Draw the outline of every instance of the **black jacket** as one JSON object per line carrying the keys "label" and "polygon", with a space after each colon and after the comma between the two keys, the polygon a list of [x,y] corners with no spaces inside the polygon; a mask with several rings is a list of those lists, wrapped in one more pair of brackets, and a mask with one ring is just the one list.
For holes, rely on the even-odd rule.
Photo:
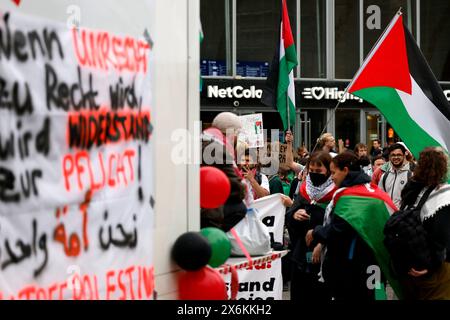
{"label": "black jacket", "polygon": [[289,195],[290,198],[295,200],[296,196],[296,194],[295,192],[299,183],[300,183],[299,179],[297,177],[292,180],[290,188]]}
{"label": "black jacket", "polygon": [[[331,212],[330,217],[330,223],[326,226],[318,226],[314,229],[313,236],[315,240],[327,246],[327,251],[323,265],[323,274],[325,281],[329,286],[336,300],[374,300],[374,291],[367,288],[367,281],[369,276],[368,267],[372,265],[378,265],[371,249],[352,227],[352,226],[343,219]],[[348,187],[368,183],[372,180],[362,171],[360,172],[350,172],[342,183],[340,187]],[[355,208],[356,213],[359,208]]]}
{"label": "black jacket", "polygon": [[[286,214],[286,223],[290,237],[292,254],[291,259],[297,264],[298,268],[304,272],[313,272],[318,273],[320,269],[320,265],[315,265],[307,264],[306,257],[306,252],[312,252],[317,243],[315,240],[309,247],[306,244],[305,237],[308,230],[313,229],[317,226],[322,225],[325,211],[324,206],[310,204],[305,198],[298,194],[293,204]],[[293,218],[295,212],[300,209],[305,209],[310,216],[310,221],[298,221]]]}
{"label": "black jacket", "polygon": [[[450,206],[446,206],[437,211],[436,214],[424,221],[423,225],[430,238],[430,244],[432,247],[432,252],[436,253],[435,261],[436,265],[440,265],[444,261],[450,262]],[[402,192],[402,206],[409,206],[414,205],[422,189],[426,187],[424,184],[416,181],[415,182],[413,177],[405,186]]]}
{"label": "black jacket", "polygon": [[[227,176],[230,182],[231,188],[231,192],[227,200],[223,206],[215,209],[201,209],[201,228],[210,227],[215,227],[227,232],[239,222],[241,221],[246,214],[247,209],[243,201],[245,197],[245,189],[240,178],[237,175],[230,159],[232,160],[232,156],[226,151],[224,147],[216,142],[203,142],[203,148],[212,144],[218,144],[213,148],[217,153],[213,155],[217,159],[222,159],[221,164],[212,164],[215,167],[223,171]],[[206,163],[203,165],[212,165]]]}

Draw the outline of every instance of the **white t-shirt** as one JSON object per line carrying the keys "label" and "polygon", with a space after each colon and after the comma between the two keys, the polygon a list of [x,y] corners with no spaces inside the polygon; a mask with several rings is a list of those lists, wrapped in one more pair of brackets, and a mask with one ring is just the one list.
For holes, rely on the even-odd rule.
{"label": "white t-shirt", "polygon": [[333,152],[329,152],[330,156],[333,158],[337,156],[337,153]]}
{"label": "white t-shirt", "polygon": [[266,175],[261,173],[261,187],[265,189],[269,192],[270,192],[270,189],[268,177]]}
{"label": "white t-shirt", "polygon": [[[247,195],[246,199],[247,207],[250,203],[251,205],[255,199],[254,198],[254,191],[251,183],[246,179],[241,180],[246,184],[248,192]],[[270,193],[270,189],[268,177],[264,174],[261,173],[261,182],[260,186],[266,190]]]}

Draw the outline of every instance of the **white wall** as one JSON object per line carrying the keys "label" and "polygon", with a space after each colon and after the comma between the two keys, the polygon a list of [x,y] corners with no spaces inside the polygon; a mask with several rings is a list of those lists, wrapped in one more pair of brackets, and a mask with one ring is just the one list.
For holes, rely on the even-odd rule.
{"label": "white wall", "polygon": [[199,230],[199,192],[198,165],[176,165],[171,162],[172,143],[171,138],[172,132],[177,129],[188,129],[193,132],[194,122],[199,120],[200,111],[199,100],[199,0],[135,0],[131,1],[107,0],[22,0],[19,8],[9,0],[0,0],[0,10],[14,10],[59,21],[66,23],[71,14],[68,10],[71,5],[79,6],[82,27],[105,30],[119,34],[127,34],[140,38],[147,27],[154,43],[153,80],[153,114],[155,153],[155,193],[154,258],[156,277],[156,289],[159,299],[176,297],[176,281],[173,273],[176,269],[170,262],[170,250],[177,237],[186,230]]}
{"label": "white wall", "polygon": [[199,93],[199,0],[165,0],[156,2],[155,54],[156,58],[155,83],[156,90],[155,99],[156,110],[155,115],[156,120],[155,133],[157,157],[156,166],[156,191],[157,199],[155,224],[156,228],[155,257],[157,277],[156,282],[156,289],[160,298],[175,298],[176,282],[171,272],[175,267],[171,265],[169,253],[173,243],[179,235],[187,230],[199,230],[200,226],[199,211],[199,192],[198,169],[181,165],[176,166],[169,160],[173,144],[170,139],[173,130],[183,128],[193,131],[194,121],[199,119],[200,112]]}

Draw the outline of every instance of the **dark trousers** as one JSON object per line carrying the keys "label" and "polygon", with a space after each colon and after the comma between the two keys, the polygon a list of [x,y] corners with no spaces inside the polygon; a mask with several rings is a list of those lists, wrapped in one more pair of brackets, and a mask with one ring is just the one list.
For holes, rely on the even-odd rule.
{"label": "dark trousers", "polygon": [[293,262],[292,268],[291,279],[291,300],[300,302],[301,301],[309,301],[307,302],[315,301],[327,301],[331,300],[330,294],[326,284],[318,281],[319,277],[318,278],[317,272],[308,272],[299,268],[298,268],[297,264]]}

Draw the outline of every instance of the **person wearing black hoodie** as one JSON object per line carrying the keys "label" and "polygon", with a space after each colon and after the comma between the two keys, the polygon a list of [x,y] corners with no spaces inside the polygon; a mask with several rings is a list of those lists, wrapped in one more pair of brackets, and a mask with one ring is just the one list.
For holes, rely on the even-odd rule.
{"label": "person wearing black hoodie", "polygon": [[403,280],[406,290],[406,298],[416,300],[450,300],[450,187],[445,180],[447,179],[447,158],[443,151],[437,148],[430,147],[425,149],[420,153],[420,157],[413,176],[402,191],[402,206],[406,207],[417,205],[420,199],[427,189],[431,187],[433,190],[430,194],[421,210],[420,215],[421,221],[428,236],[428,244],[431,254],[428,269],[418,270],[411,268]]}
{"label": "person wearing black hoodie", "polygon": [[325,285],[319,281],[318,274],[320,270],[320,259],[321,245],[316,242],[306,245],[305,238],[306,232],[310,229],[322,224],[325,212],[325,208],[331,199],[336,190],[335,186],[330,177],[330,169],[331,157],[328,152],[320,151],[322,152],[315,152],[309,159],[307,166],[308,174],[304,182],[301,186],[298,194],[292,207],[287,211],[286,218],[286,223],[291,241],[291,259],[293,263],[291,271],[291,300],[298,301],[322,301],[330,300],[331,298]]}
{"label": "person wearing black hoodie", "polygon": [[[321,272],[324,281],[330,289],[332,297],[336,300],[360,300],[370,301],[375,299],[375,289],[368,287],[367,282],[369,276],[368,271],[369,266],[378,265],[374,252],[353,227],[350,223],[334,213],[333,205],[338,194],[346,189],[364,185],[375,192],[379,192],[374,184],[370,185],[371,179],[363,171],[358,157],[352,151],[347,151],[333,158],[330,168],[332,178],[338,189],[335,193],[326,213],[324,225],[317,226],[313,230],[309,230],[306,236],[306,244],[316,240],[324,246],[322,253],[324,257]],[[358,214],[358,207],[349,209],[356,218]],[[390,202],[390,206],[395,206]]]}

